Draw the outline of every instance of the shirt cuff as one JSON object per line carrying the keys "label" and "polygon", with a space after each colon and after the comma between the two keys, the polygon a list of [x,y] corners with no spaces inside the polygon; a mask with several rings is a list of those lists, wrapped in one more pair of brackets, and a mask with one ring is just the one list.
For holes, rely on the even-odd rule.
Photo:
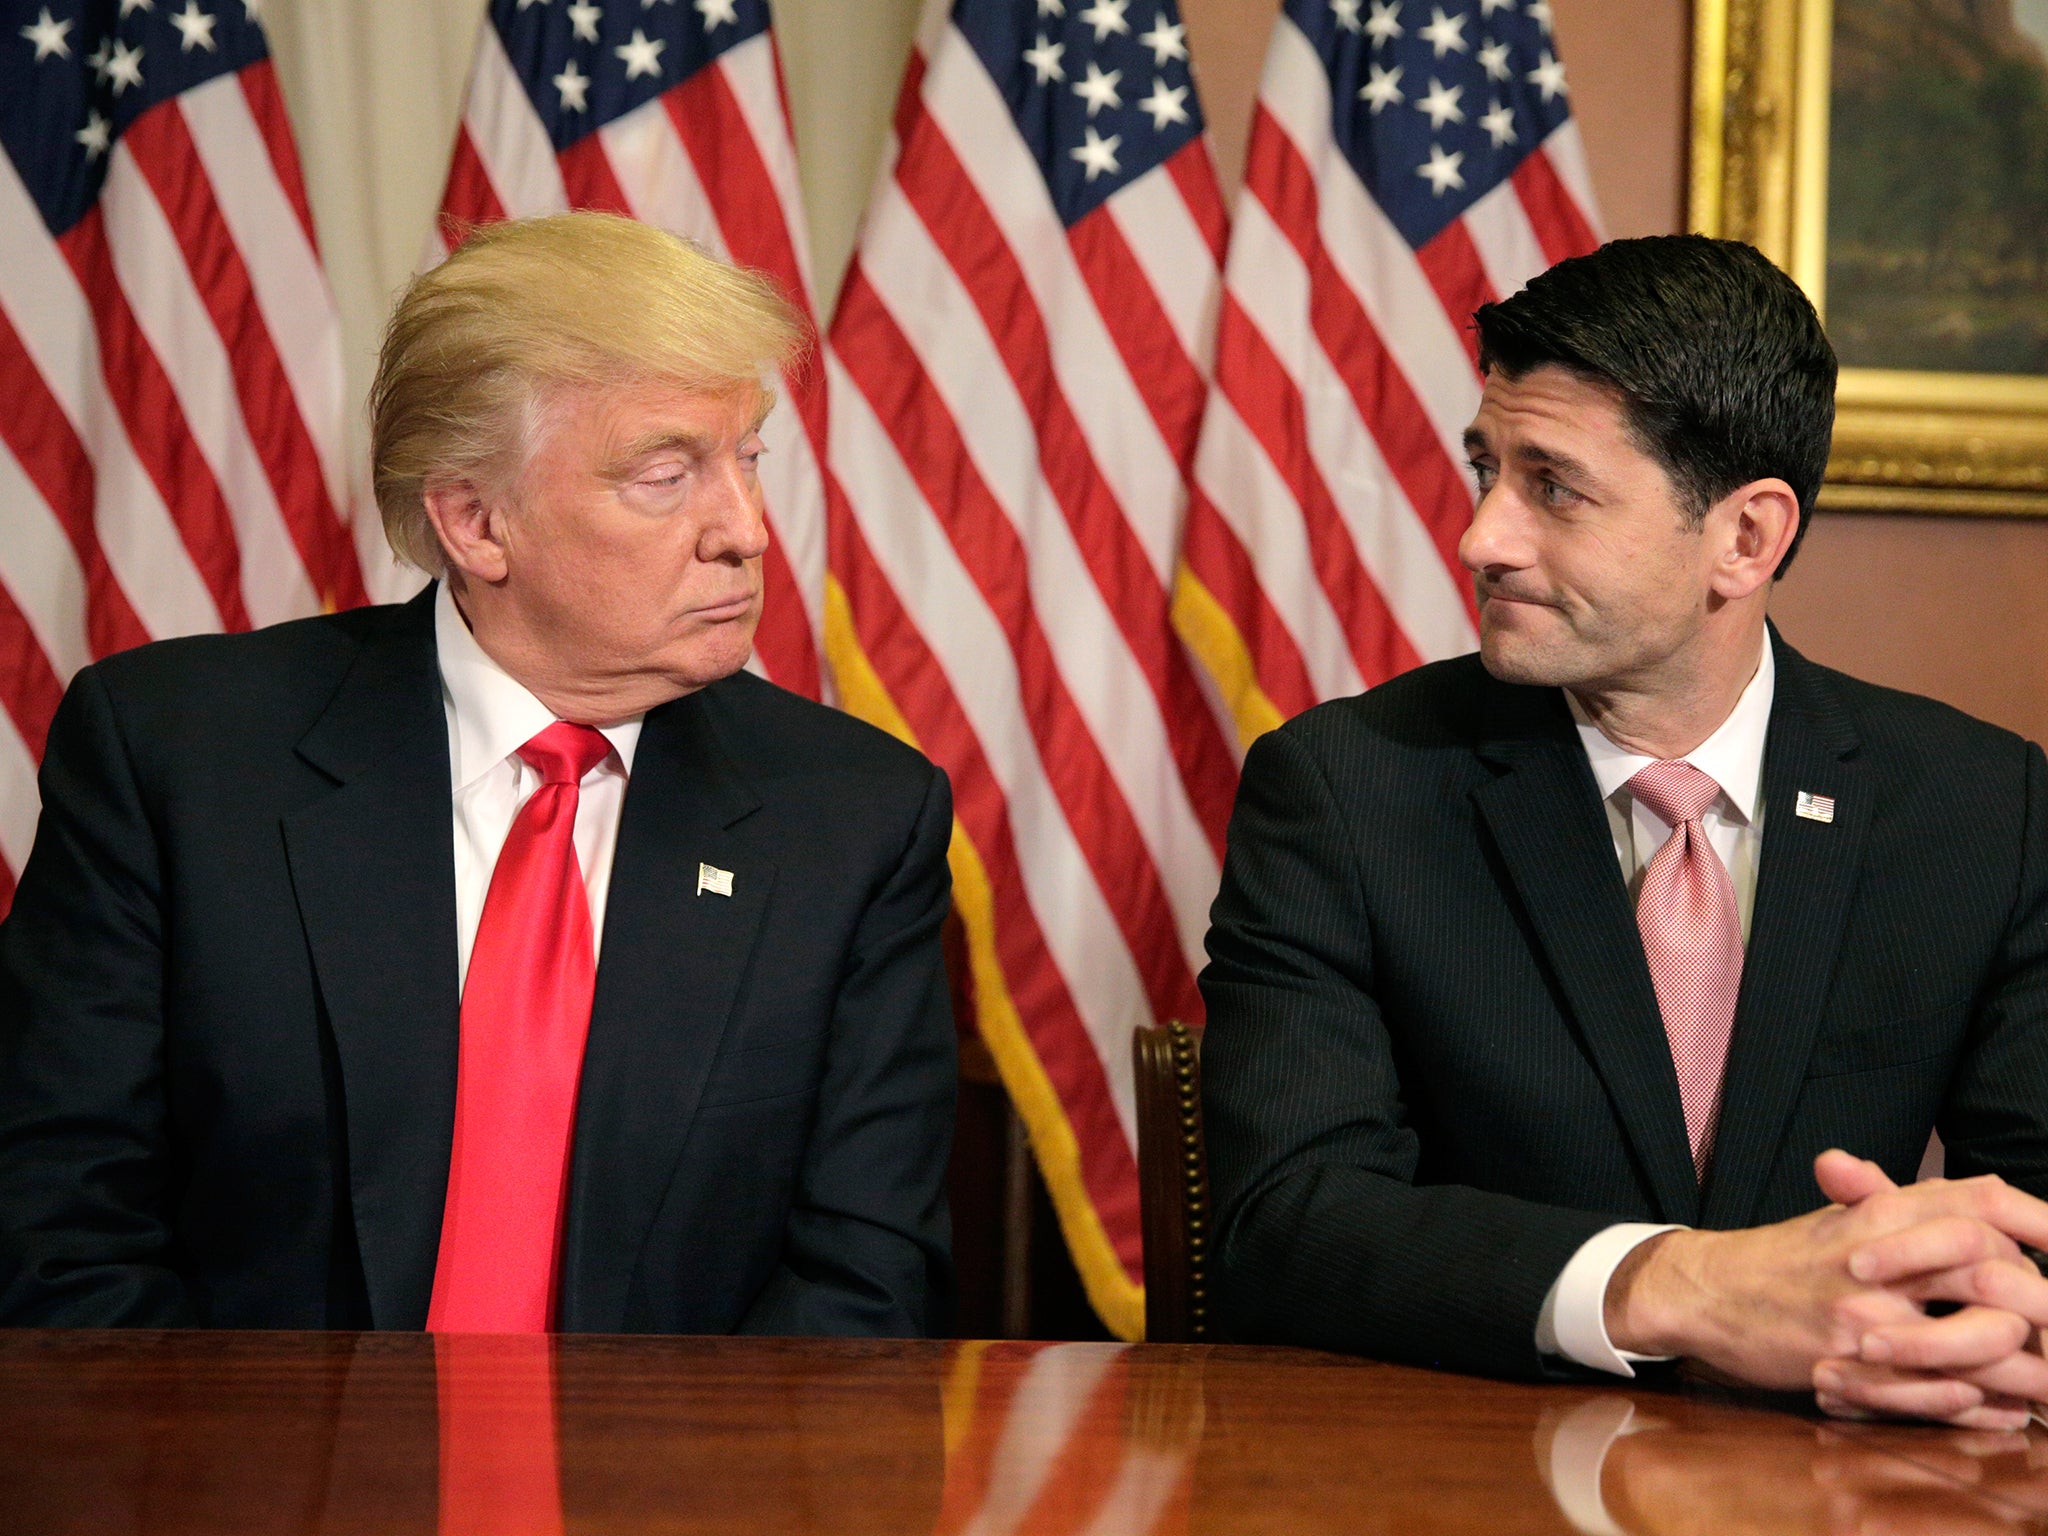
{"label": "shirt cuff", "polygon": [[1605,1296],[1612,1276],[1629,1253],[1650,1237],[1682,1228],[1675,1224],[1617,1223],[1597,1233],[1583,1243],[1557,1277],[1543,1303],[1535,1328],[1538,1354],[1563,1357],[1583,1366],[1632,1379],[1635,1373],[1630,1362],[1647,1362],[1671,1358],[1617,1350],[1608,1337],[1604,1317]]}

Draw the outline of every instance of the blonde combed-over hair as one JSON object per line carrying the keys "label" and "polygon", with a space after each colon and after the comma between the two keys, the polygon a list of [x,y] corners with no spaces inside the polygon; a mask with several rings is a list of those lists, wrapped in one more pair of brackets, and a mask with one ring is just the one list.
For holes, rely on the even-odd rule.
{"label": "blonde combed-over hair", "polygon": [[464,481],[505,490],[517,475],[550,392],[567,387],[655,381],[713,395],[756,383],[791,361],[806,339],[804,322],[765,277],[707,256],[687,242],[645,224],[608,214],[573,212],[485,225],[472,232],[445,262],[415,278],[398,302],[386,332],[370,397],[374,490],[389,543],[399,557],[432,574],[443,569],[443,555],[422,501],[429,484]]}

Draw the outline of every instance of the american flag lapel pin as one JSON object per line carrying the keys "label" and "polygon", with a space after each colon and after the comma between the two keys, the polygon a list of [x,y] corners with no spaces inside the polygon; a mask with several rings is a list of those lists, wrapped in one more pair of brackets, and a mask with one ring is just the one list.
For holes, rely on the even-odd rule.
{"label": "american flag lapel pin", "polygon": [[696,892],[700,896],[708,892],[729,898],[733,895],[734,876],[731,871],[718,868],[707,863],[700,863]]}
{"label": "american flag lapel pin", "polygon": [[1833,797],[1802,790],[1797,792],[1795,810],[1796,817],[1823,823],[1832,823],[1835,812],[1835,801]]}

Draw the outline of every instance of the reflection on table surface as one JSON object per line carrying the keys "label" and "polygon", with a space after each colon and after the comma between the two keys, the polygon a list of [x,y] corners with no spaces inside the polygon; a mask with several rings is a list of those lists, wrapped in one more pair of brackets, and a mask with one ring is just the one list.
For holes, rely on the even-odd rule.
{"label": "reflection on table surface", "polygon": [[1505,1385],[1297,1351],[1224,1347],[210,1333],[0,1334],[0,1526],[25,1532],[335,1533],[876,1532],[977,1536],[1249,1532],[1359,1536],[1413,1532],[1912,1533],[2048,1532],[2048,1438],[1839,1424],[1720,1394]]}
{"label": "reflection on table surface", "polygon": [[1691,1533],[1836,1532],[1867,1536],[1914,1533],[2000,1533],[2048,1529],[2048,1441],[2036,1435],[1956,1431],[1903,1425],[1843,1424],[1705,1405],[1678,1397],[1609,1393],[1548,1410],[1540,1415],[1535,1438],[1538,1466],[1569,1526],[1590,1536],[1630,1533],[1687,1536]]}

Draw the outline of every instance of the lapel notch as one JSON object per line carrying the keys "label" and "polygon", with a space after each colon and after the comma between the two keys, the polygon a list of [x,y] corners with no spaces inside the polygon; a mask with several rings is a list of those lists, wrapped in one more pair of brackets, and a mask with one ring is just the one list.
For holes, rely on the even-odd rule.
{"label": "lapel notch", "polygon": [[[1777,680],[1765,751],[1762,780],[1763,842],[1751,928],[1724,1084],[1722,1113],[1705,1194],[1704,1222],[1713,1228],[1749,1225],[1772,1172],[1823,1016],[1873,809],[1856,733],[1824,673],[1781,642],[1773,627]],[[1796,814],[1799,793],[1833,797],[1833,820],[1825,822]]]}
{"label": "lapel notch", "polygon": [[364,646],[329,705],[297,747],[301,757],[337,783],[334,791],[285,818],[283,833],[294,893],[342,1073],[352,1206],[372,1318],[377,1328],[419,1328],[425,1321],[437,1248],[452,1133],[459,1020],[449,765],[429,590],[392,614]]}
{"label": "lapel notch", "polygon": [[[761,803],[719,740],[715,717],[720,688],[714,685],[649,713],[636,753],[620,825],[579,1099],[563,1260],[561,1327],[587,1331],[620,1330],[638,1254],[671,1180],[739,990],[775,881],[776,867],[751,848],[745,824]],[[701,863],[732,875],[730,895],[698,890]]]}
{"label": "lapel notch", "polygon": [[1473,795],[1569,1006],[1569,1010],[1665,1220],[1691,1224],[1697,1217],[1699,1196],[1676,1078],[1652,983],[1598,791],[1560,693],[1493,683],[1485,697],[1491,737],[1480,745],[1480,756],[1504,771]]}

